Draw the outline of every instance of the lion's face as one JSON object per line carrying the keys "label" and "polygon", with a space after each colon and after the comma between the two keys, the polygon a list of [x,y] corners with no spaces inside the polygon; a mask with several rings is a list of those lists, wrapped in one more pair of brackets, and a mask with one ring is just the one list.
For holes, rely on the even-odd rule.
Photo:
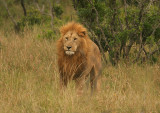
{"label": "lion's face", "polygon": [[63,41],[65,53],[68,55],[72,55],[76,53],[74,52],[76,52],[78,47],[79,47],[80,43],[80,38],[82,37],[78,37],[80,36],[74,31],[68,31],[63,37]]}

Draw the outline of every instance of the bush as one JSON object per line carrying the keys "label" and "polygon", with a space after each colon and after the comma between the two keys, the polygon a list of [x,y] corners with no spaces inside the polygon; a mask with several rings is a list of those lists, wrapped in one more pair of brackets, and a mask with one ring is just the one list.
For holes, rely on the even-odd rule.
{"label": "bush", "polygon": [[57,4],[55,5],[54,5],[53,9],[54,9],[56,17],[60,18],[61,14],[62,16],[63,11],[61,6]]}
{"label": "bush", "polygon": [[41,36],[39,33],[38,37],[39,39],[42,38],[42,39],[55,40],[56,38],[56,34],[53,30],[47,29],[49,30],[43,30]]}
{"label": "bush", "polygon": [[[159,15],[159,8],[158,4],[160,3],[159,1],[155,1],[154,4],[148,4],[151,3],[147,0],[148,1],[143,1],[143,0],[138,2],[135,0],[130,0],[125,3],[123,1],[115,0],[111,0],[107,1],[103,0],[93,0],[85,1],[75,0],[74,5],[80,20],[89,30],[95,34],[98,38],[94,41],[98,40],[100,42],[101,46],[104,50],[102,51],[108,51],[111,60],[110,60],[112,63],[113,59],[119,60],[120,58],[121,57],[129,59],[129,58],[133,54],[133,49],[138,49],[136,48],[132,48],[134,44],[150,45],[154,45],[158,42],[160,35],[160,30],[159,28],[155,29],[156,27],[159,23],[160,16]],[[143,57],[142,52],[140,52],[140,57]],[[142,40],[141,44],[140,38],[141,36]],[[140,51],[141,49],[142,45],[139,49]],[[108,47],[110,49],[107,49],[107,45]],[[137,55],[139,52],[138,50]],[[105,55],[102,56],[105,57]]]}
{"label": "bush", "polygon": [[40,13],[40,12],[34,9],[30,10],[26,13],[29,14],[27,16],[23,16],[20,20],[21,21],[17,22],[17,26],[21,32],[22,30],[23,32],[24,27],[27,26],[32,27],[34,25],[40,25],[40,24],[45,22],[46,21],[50,19],[48,17],[41,14]]}

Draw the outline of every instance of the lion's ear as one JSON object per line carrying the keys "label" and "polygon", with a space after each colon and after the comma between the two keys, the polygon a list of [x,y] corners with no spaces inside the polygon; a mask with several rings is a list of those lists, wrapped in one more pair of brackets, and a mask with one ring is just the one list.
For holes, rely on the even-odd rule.
{"label": "lion's ear", "polygon": [[85,37],[86,35],[86,31],[83,31],[77,34],[81,37]]}
{"label": "lion's ear", "polygon": [[65,34],[65,31],[64,27],[62,27],[59,29],[62,36]]}

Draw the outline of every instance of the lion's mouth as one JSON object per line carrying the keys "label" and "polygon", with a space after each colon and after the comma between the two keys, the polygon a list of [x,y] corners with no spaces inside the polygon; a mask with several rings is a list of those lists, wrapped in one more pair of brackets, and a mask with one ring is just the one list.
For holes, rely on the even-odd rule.
{"label": "lion's mouth", "polygon": [[64,52],[68,55],[72,55],[76,52],[72,51],[66,51]]}

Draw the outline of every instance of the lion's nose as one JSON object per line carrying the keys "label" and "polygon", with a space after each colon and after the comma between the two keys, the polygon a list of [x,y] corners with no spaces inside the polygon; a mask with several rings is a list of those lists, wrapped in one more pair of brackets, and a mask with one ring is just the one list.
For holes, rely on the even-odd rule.
{"label": "lion's nose", "polygon": [[67,46],[68,51],[71,47],[72,46]]}

